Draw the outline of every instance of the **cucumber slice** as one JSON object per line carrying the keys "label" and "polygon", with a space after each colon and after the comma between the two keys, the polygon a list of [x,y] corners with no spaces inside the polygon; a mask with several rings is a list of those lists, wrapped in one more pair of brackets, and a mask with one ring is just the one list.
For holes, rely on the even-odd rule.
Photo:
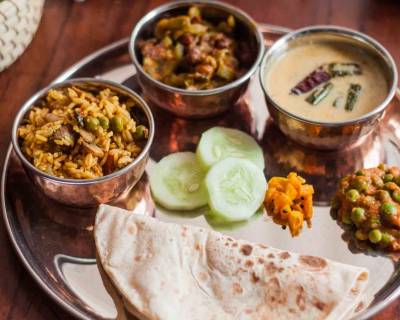
{"label": "cucumber slice", "polygon": [[259,168],[264,169],[264,160],[263,151],[254,139],[249,135],[239,130],[220,127],[214,127],[203,133],[197,148],[196,154],[201,164],[208,169],[213,165],[218,162],[229,157],[248,159],[258,166]]}
{"label": "cucumber slice", "polygon": [[181,152],[168,155],[162,159],[154,166],[149,175],[151,191],[155,201],[164,207],[171,210],[192,210],[206,205],[208,200],[207,193],[204,184],[205,172],[199,164],[194,153],[190,152]]}
{"label": "cucumber slice", "polygon": [[239,221],[249,219],[259,208],[263,201],[267,187],[267,183],[263,171],[248,159],[228,158],[221,161],[212,167],[206,176],[205,183],[209,197],[209,203],[211,210],[221,217],[228,221]]}

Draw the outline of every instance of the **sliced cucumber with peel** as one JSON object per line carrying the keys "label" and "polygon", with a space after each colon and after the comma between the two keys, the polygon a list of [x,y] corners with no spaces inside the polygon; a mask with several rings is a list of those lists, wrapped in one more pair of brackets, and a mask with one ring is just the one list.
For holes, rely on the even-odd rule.
{"label": "sliced cucumber with peel", "polygon": [[195,154],[191,152],[180,152],[171,154],[165,157],[158,163],[154,166],[149,175],[151,191],[154,198],[159,204],[168,209],[173,210],[192,210],[203,206],[207,204],[208,200],[207,192],[204,185],[204,181],[206,172],[199,164]]}
{"label": "sliced cucumber with peel", "polygon": [[251,161],[245,159],[233,158],[227,158],[214,165],[209,171],[205,180],[205,185],[208,191],[209,203],[212,212],[213,212],[221,218],[230,221],[239,221],[248,219],[255,213],[262,203],[266,192],[267,184],[263,171]]}
{"label": "sliced cucumber with peel", "polygon": [[264,158],[262,150],[255,140],[249,135],[239,130],[221,127],[213,127],[202,134],[200,141],[197,148],[196,154],[201,165],[208,169],[213,165],[224,159],[230,157],[248,159],[258,166],[259,168],[264,169]]}

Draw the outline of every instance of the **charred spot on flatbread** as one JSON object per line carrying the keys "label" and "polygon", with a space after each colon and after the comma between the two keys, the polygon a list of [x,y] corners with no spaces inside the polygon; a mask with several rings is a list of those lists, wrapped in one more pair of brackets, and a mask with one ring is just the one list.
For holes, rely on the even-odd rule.
{"label": "charred spot on flatbread", "polygon": [[326,268],[327,264],[326,260],[322,258],[319,257],[302,255],[299,258],[300,263],[305,266],[314,270],[321,270],[325,268]]}
{"label": "charred spot on flatbread", "polygon": [[251,245],[245,244],[243,246],[242,244],[240,251],[241,249],[242,254],[246,255],[244,256],[248,256],[252,253],[253,247]]}

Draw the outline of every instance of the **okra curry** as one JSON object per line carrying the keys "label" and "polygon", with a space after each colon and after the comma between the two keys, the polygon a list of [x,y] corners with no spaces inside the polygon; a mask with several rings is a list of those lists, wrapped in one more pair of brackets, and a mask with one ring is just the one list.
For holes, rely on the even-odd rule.
{"label": "okra curry", "polygon": [[345,43],[322,42],[302,45],[289,50],[273,64],[267,75],[266,88],[273,100],[280,106],[289,112],[308,120],[323,122],[339,122],[357,118],[373,110],[386,98],[388,91],[388,85],[380,65],[375,61],[373,56],[362,50]]}

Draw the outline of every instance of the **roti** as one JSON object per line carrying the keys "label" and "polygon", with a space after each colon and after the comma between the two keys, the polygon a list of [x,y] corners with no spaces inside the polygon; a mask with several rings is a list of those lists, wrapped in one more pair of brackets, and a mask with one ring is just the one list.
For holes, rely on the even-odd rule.
{"label": "roti", "polygon": [[334,320],[345,319],[352,315],[360,302],[368,281],[368,270],[361,268],[332,261],[319,257],[301,255],[242,240],[238,240],[214,231],[196,227],[162,222],[153,218],[102,204],[96,216],[95,239],[99,265],[107,289],[116,303],[120,319],[128,319],[133,316],[139,319],[153,320],[223,320],[231,319],[246,320],[291,319],[302,320],[325,319]]}

